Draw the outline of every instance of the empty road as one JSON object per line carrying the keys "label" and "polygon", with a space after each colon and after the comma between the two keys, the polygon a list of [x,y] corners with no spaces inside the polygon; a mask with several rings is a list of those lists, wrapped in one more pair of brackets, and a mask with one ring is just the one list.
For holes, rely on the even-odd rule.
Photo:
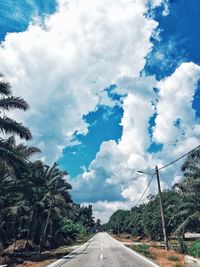
{"label": "empty road", "polygon": [[114,239],[106,233],[98,233],[90,240],[82,246],[72,253],[54,263],[49,266],[54,267],[158,267],[158,265],[132,251],[119,242]]}

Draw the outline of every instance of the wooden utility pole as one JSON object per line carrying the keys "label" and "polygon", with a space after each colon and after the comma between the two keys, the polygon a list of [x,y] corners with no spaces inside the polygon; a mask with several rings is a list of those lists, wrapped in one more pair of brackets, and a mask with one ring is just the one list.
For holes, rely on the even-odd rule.
{"label": "wooden utility pole", "polygon": [[165,248],[167,250],[169,250],[169,246],[168,241],[166,230],[165,220],[164,216],[163,207],[162,199],[161,190],[160,182],[159,173],[158,167],[156,165],[155,169],[157,180],[158,188],[159,196],[160,206],[160,210],[162,222],[163,236],[164,236]]}

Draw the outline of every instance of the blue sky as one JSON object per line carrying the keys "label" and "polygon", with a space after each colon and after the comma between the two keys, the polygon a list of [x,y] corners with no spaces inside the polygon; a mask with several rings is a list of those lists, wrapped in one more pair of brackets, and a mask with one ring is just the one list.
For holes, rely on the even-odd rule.
{"label": "blue sky", "polygon": [[80,144],[73,146],[68,147],[64,149],[62,158],[60,158],[58,162],[63,168],[67,169],[72,177],[76,177],[76,176],[84,171],[83,167],[87,168],[92,160],[95,158],[97,151],[99,151],[101,143],[104,141],[113,140],[118,141],[121,136],[122,128],[119,124],[120,123],[123,111],[118,105],[112,108],[102,105],[97,108],[97,110],[90,113],[84,116],[84,120],[89,124],[88,131],[88,135],[74,134],[74,139],[79,140]]}
{"label": "blue sky", "polygon": [[[31,110],[26,116],[13,114],[20,120],[27,124],[33,131],[34,143],[43,150],[42,159],[49,163],[56,161],[69,172],[74,191],[72,193],[76,201],[87,203],[93,203],[96,216],[100,216],[103,220],[118,207],[128,208],[137,200],[148,181],[148,177],[134,178],[137,169],[148,169],[157,164],[161,165],[175,158],[198,144],[200,133],[199,124],[200,110],[199,106],[200,94],[199,77],[200,53],[199,49],[200,29],[200,4],[198,0],[159,0],[139,1],[119,0],[116,4],[114,0],[105,0],[101,3],[96,0],[86,0],[84,6],[81,0],[74,1],[57,0],[39,1],[10,1],[6,0],[0,3],[0,38],[1,42],[0,53],[0,71],[12,84],[15,93],[24,97],[31,104]],[[180,178],[179,166],[163,174],[171,184]],[[154,192],[156,186],[152,185],[149,192]]]}
{"label": "blue sky", "polygon": [[8,32],[18,32],[26,30],[30,22],[33,18],[35,16],[40,16],[40,18],[43,18],[48,14],[54,13],[57,5],[55,0],[47,0],[43,1],[37,0],[30,1],[26,0],[18,0],[17,2],[13,0],[8,0],[4,1],[1,1],[0,6],[0,18],[1,16],[0,25],[0,37],[2,41],[5,37]]}

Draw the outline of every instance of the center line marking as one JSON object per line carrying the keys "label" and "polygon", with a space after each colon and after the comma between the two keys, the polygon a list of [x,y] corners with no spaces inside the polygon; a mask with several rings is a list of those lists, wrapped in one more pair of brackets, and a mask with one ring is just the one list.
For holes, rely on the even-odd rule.
{"label": "center line marking", "polygon": [[102,260],[103,259],[103,255],[102,253],[100,259]]}

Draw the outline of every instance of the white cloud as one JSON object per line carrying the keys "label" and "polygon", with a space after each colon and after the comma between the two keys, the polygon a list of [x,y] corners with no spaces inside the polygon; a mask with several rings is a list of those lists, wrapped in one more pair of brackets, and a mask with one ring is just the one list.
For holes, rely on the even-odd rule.
{"label": "white cloud", "polygon": [[[195,112],[192,108],[192,103],[194,94],[196,89],[197,83],[200,77],[200,66],[196,65],[193,63],[182,63],[171,76],[163,80],[158,83],[158,88],[160,89],[159,96],[159,101],[157,105],[157,111],[158,115],[156,118],[156,126],[154,132],[154,137],[155,141],[168,145],[176,144],[176,142],[182,139],[182,135],[193,126],[196,121]],[[176,122],[180,122],[180,126],[178,127],[176,126]]]}
{"label": "white cloud", "polygon": [[[93,208],[94,212],[93,213],[96,219],[99,218],[100,218],[102,223],[103,223],[107,222],[109,218],[112,214],[114,212],[118,210],[119,209],[127,210],[131,208],[132,207],[130,202],[121,202],[117,201],[113,202],[103,201],[99,201],[93,204]],[[84,205],[88,205],[90,203],[83,203]]]}
{"label": "white cloud", "polygon": [[[158,83],[159,92],[157,96],[158,100],[155,103],[155,94],[153,91],[154,82],[150,87],[146,86],[142,83],[134,83],[135,79],[124,78],[123,85],[123,89],[129,92],[123,103],[124,114],[121,123],[123,127],[123,133],[121,139],[118,144],[113,141],[104,142],[96,156],[96,158],[91,164],[87,173],[87,184],[91,191],[98,190],[109,191],[113,203],[122,197],[122,201],[133,204],[137,202],[148,183],[151,175],[137,177],[137,170],[145,170],[154,174],[154,168],[156,164],[160,166],[171,161],[192,149],[199,144],[200,137],[200,126],[199,121],[195,116],[195,112],[192,108],[192,102],[200,75],[200,67],[192,63],[182,63],[172,75],[164,79]],[[180,165],[183,160],[166,169],[161,174],[162,188],[167,188],[171,183],[180,179]],[[155,111],[153,106],[156,105],[157,116],[156,123],[153,133],[153,140],[160,142],[164,145],[162,152],[152,153],[147,152],[150,144],[150,134],[148,130],[149,124],[149,120]],[[153,193],[157,192],[157,188],[156,181],[153,181],[150,187],[145,194],[143,201],[150,192]],[[103,201],[105,209],[107,207],[105,202],[104,194],[96,195],[95,201]],[[81,175],[78,180],[82,182],[84,187],[84,173],[82,180]],[[108,207],[103,216],[111,211]],[[174,124],[180,118],[180,123]],[[93,195],[89,197],[93,200]],[[154,105],[151,104],[154,100]],[[131,88],[131,81],[133,86]]]}
{"label": "white cloud", "polygon": [[[59,0],[57,12],[46,18],[43,24],[30,25],[25,32],[8,34],[5,41],[0,45],[0,70],[11,83],[15,94],[23,96],[31,105],[31,110],[25,115],[21,113],[15,113],[14,116],[28,124],[33,132],[34,143],[42,146],[46,160],[51,161],[57,159],[61,152],[62,148],[70,142],[72,134],[76,131],[83,133],[87,133],[87,125],[82,119],[82,115],[94,110],[99,101],[99,96],[104,88],[125,75],[139,75],[145,64],[145,58],[152,46],[150,39],[158,23],[152,19],[147,19],[144,14],[146,10],[146,1],[136,0],[105,0],[101,1],[95,0],[75,0],[71,1]],[[102,101],[108,103],[104,95]]]}

